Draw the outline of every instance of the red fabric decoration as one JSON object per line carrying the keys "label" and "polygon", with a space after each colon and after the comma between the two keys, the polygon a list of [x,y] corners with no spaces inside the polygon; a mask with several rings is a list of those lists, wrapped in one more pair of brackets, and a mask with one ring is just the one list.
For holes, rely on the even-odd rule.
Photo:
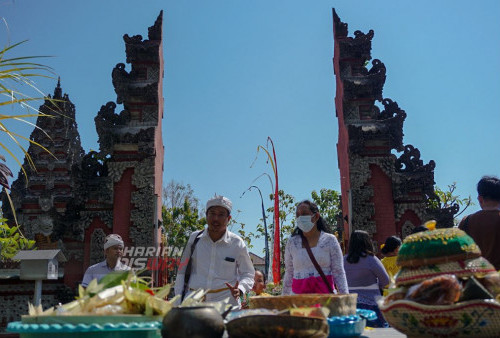
{"label": "red fabric decoration", "polygon": [[272,268],[273,274],[273,280],[276,285],[281,281],[280,264],[281,260],[280,253],[280,240],[279,205],[279,195],[278,174],[276,156],[274,146],[272,139],[268,136],[268,141],[270,141],[273,149],[274,166],[273,166],[275,177],[275,185],[274,208],[274,236],[273,259],[273,264]]}

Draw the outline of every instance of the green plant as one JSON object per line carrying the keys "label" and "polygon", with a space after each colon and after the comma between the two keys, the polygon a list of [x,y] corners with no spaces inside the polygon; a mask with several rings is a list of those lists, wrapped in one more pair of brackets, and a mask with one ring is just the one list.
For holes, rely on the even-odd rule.
{"label": "green plant", "polygon": [[432,210],[436,210],[450,208],[456,205],[458,206],[457,211],[460,210],[457,214],[455,214],[453,220],[456,226],[458,223],[458,216],[464,213],[467,208],[474,205],[472,198],[470,195],[464,198],[460,195],[456,195],[456,191],[455,193],[457,183],[453,182],[452,184],[448,185],[446,190],[442,190],[437,186],[434,187],[434,192],[438,199],[429,199],[427,202],[427,207]]}
{"label": "green plant", "polygon": [[341,198],[340,193],[334,190],[330,189],[322,188],[319,193],[313,190],[311,194],[312,200],[318,207],[321,215],[331,228],[332,231],[338,231],[337,227],[337,221],[341,213],[340,202]]}
{"label": "green plant", "polygon": [[282,294],[283,285],[283,281],[279,282],[281,283],[275,284],[271,282],[266,284],[266,286],[264,290],[264,292],[274,296],[278,296]]}
{"label": "green plant", "polygon": [[10,260],[16,255],[19,250],[31,250],[35,249],[35,240],[30,240],[23,236],[19,230],[19,226],[9,226],[6,222],[8,221],[4,218],[0,218],[0,261]]}
{"label": "green plant", "polygon": [[[186,246],[190,234],[194,231],[203,229],[204,225],[206,222],[205,218],[200,218],[199,216],[198,209],[190,203],[188,198],[185,198],[184,201],[180,207],[167,208],[166,205],[162,206],[162,211],[163,223],[165,228],[164,241],[164,246],[168,248],[174,248],[178,249],[183,248]],[[168,264],[168,278],[169,282],[173,282],[177,274],[178,264]],[[177,257],[168,257],[176,261]],[[175,253],[170,253],[171,255]]]}

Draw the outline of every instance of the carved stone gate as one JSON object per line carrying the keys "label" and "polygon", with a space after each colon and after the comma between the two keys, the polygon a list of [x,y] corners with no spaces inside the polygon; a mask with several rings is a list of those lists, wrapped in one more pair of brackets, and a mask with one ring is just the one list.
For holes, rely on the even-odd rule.
{"label": "carved stone gate", "polygon": [[[48,284],[44,298],[50,306],[57,302],[58,290],[65,287],[73,288],[79,284],[87,267],[103,259],[103,242],[106,235],[112,233],[121,234],[126,246],[159,248],[161,235],[161,200],[164,148],[162,137],[163,97],[162,11],[153,26],[148,28],[148,37],[124,35],[126,62],[131,65],[128,72],[124,63],[119,63],[112,71],[112,82],[117,96],[116,103],[111,101],[103,105],[95,117],[95,121],[100,149],[85,154],[82,148],[75,118],[76,110],[68,95],[63,93],[59,80],[53,96],[40,107],[40,112],[52,114],[55,118],[39,118],[30,138],[51,152],[30,144],[28,151],[37,169],[30,169],[27,158],[24,163],[27,170],[28,182],[21,172],[12,185],[11,194],[18,219],[27,237],[36,240],[38,249],[61,248],[68,261],[64,266],[64,278],[56,285]],[[8,280],[0,279],[0,303],[10,305],[5,313],[0,311],[1,326],[27,312],[27,302],[31,296],[25,292],[26,285],[14,277]],[[8,202],[3,204],[3,211],[8,219],[13,219]],[[164,279],[161,275],[154,275],[159,283]],[[123,109],[117,113],[117,104],[123,104]],[[15,271],[15,267],[10,266],[10,272]]]}
{"label": "carved stone gate", "polygon": [[[393,235],[404,237],[410,233],[414,227],[429,219],[437,219],[439,226],[453,226],[453,216],[458,210],[458,204],[448,209],[432,210],[428,209],[427,200],[437,198],[434,191],[434,161],[424,164],[416,147],[403,144],[403,124],[407,114],[398,106],[397,102],[383,96],[383,88],[386,77],[386,67],[380,60],[374,59],[371,63],[371,69],[367,68],[371,55],[371,41],[374,35],[373,29],[366,34],[359,31],[354,31],[354,37],[348,37],[348,25],[341,20],[333,9],[334,53],[333,63],[336,81],[336,90],[335,105],[339,128],[337,150],[341,181],[342,209],[343,213],[345,240],[353,230],[365,230],[371,234],[376,243],[383,243],[386,237]],[[398,158],[393,152],[402,153]]]}

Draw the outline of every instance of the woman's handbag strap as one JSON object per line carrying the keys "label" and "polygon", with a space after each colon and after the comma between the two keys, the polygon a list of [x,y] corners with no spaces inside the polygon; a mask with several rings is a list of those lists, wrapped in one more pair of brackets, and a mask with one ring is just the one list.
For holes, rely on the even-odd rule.
{"label": "woman's handbag strap", "polygon": [[334,292],[323,271],[316,260],[312,252],[308,242],[307,238],[301,233],[302,242],[314,266],[320,275],[327,287],[330,293],[334,293]]}

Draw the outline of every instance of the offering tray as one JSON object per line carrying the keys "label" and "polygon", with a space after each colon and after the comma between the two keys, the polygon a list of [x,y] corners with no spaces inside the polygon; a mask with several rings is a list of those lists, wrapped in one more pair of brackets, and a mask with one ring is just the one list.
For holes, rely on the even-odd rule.
{"label": "offering tray", "polygon": [[7,325],[7,332],[19,333],[21,338],[72,338],[76,335],[79,337],[95,337],[96,333],[99,337],[110,338],[121,337],[130,338],[134,337],[151,338],[158,338],[162,336],[160,332],[162,325],[160,316],[126,315],[99,316],[95,315],[82,315],[78,316],[22,316],[22,321],[12,322]]}

